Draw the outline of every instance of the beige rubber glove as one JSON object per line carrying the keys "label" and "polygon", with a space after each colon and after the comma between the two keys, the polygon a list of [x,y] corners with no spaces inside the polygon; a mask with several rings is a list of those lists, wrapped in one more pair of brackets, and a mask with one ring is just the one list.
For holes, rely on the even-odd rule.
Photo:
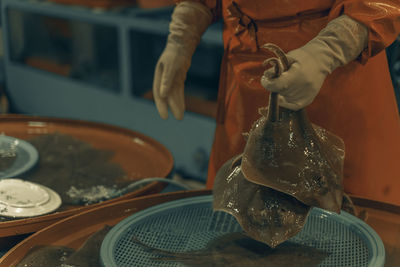
{"label": "beige rubber glove", "polygon": [[192,56],[203,34],[212,21],[212,13],[207,7],[199,3],[188,1],[180,3],[175,7],[169,27],[170,31],[165,49],[160,57],[156,66],[153,83],[153,94],[157,109],[161,117],[164,119],[168,118],[168,106],[170,109],[176,119],[182,119],[185,108],[184,95],[184,84],[187,72],[190,66]]}
{"label": "beige rubber glove", "polygon": [[302,47],[291,51],[287,55],[290,67],[288,71],[284,72],[278,78],[274,78],[274,70],[271,68],[265,71],[261,79],[262,86],[268,90],[279,93],[279,105],[292,110],[298,110],[303,108],[310,104],[317,95],[327,75],[334,71],[337,67],[342,66],[357,58],[367,46],[368,42],[368,31],[366,27],[346,15],[342,15],[328,23],[328,25],[312,40]]}

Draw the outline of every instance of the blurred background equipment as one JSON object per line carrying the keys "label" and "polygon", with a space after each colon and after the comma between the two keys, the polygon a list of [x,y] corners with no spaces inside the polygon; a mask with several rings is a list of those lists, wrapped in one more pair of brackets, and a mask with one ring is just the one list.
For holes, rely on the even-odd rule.
{"label": "blurred background equipment", "polygon": [[206,178],[208,159],[214,134],[219,68],[223,50],[222,39],[222,23],[217,23],[209,28],[195,54],[188,74],[186,96],[187,112],[183,121],[163,121],[158,115],[152,99],[152,83],[155,64],[164,47],[168,32],[168,24],[172,10],[171,1],[140,1],[135,5],[104,8],[89,8],[84,5],[67,5],[44,1],[10,0],[2,0],[2,8],[5,52],[4,65],[7,78],[7,92],[10,102],[10,112],[55,117],[73,118],[108,123],[139,131],[156,139],[166,146],[174,156],[176,173],[204,183]]}

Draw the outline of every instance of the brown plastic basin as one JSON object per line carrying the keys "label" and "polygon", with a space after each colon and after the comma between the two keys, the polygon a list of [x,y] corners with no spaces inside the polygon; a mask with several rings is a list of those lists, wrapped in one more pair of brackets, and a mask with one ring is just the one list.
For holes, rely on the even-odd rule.
{"label": "brown plastic basin", "polygon": [[[34,136],[57,132],[70,135],[90,144],[95,148],[99,149],[110,150],[114,152],[111,161],[120,165],[125,172],[133,182],[148,177],[165,177],[171,172],[173,165],[173,159],[171,154],[164,146],[153,139],[142,134],[126,129],[114,126],[104,124],[85,121],[20,115],[0,115],[0,133],[22,139],[29,139]],[[0,251],[9,241],[4,237],[10,237],[35,232],[59,220],[95,207],[102,206],[117,201],[159,192],[165,187],[164,183],[154,182],[135,191],[126,194],[120,197],[94,204],[85,206],[71,206],[65,207],[60,211],[46,215],[30,218],[0,222]]]}

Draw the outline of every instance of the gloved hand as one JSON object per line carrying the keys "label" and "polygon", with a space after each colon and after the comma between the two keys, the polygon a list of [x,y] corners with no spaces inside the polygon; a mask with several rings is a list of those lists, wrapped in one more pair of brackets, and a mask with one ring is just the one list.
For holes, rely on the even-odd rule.
{"label": "gloved hand", "polygon": [[186,1],[180,3],[175,7],[169,27],[170,31],[165,49],[160,57],[156,66],[153,83],[153,94],[157,109],[161,117],[164,119],[168,118],[168,105],[176,119],[182,119],[185,108],[184,95],[184,84],[187,72],[190,66],[192,56],[203,34],[212,21],[212,13],[207,7],[199,3],[190,1]]}
{"label": "gloved hand", "polygon": [[266,70],[261,78],[261,83],[263,87],[270,91],[279,93],[279,105],[292,110],[298,110],[303,108],[310,104],[317,95],[327,75],[340,66],[344,65],[357,58],[367,46],[368,42],[368,32],[367,27],[350,18],[345,14],[331,21],[315,38],[314,38],[304,46],[289,52],[287,56],[290,66],[288,70],[278,77],[274,77],[275,73],[273,68]]}

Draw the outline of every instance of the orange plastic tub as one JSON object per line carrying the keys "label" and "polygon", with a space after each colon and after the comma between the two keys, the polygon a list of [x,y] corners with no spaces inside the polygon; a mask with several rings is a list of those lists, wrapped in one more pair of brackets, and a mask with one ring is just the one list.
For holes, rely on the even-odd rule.
{"label": "orange plastic tub", "polygon": [[[147,177],[166,177],[171,171],[173,167],[173,159],[171,154],[164,146],[153,139],[139,133],[126,129],[109,125],[84,121],[64,119],[17,115],[2,115],[0,118],[0,133],[10,136],[26,140],[46,134],[57,133],[65,134],[71,136],[89,144],[94,148],[113,152],[111,160],[113,163],[117,164],[124,170],[128,177],[126,183],[134,182]],[[4,249],[3,247],[10,244],[9,238],[15,238],[17,236],[35,232],[51,224],[64,218],[99,206],[103,206],[113,202],[159,192],[164,188],[165,184],[158,182],[154,182],[139,189],[116,198],[85,206],[69,205],[64,205],[57,211],[53,213],[36,217],[0,222],[0,250]]]}

